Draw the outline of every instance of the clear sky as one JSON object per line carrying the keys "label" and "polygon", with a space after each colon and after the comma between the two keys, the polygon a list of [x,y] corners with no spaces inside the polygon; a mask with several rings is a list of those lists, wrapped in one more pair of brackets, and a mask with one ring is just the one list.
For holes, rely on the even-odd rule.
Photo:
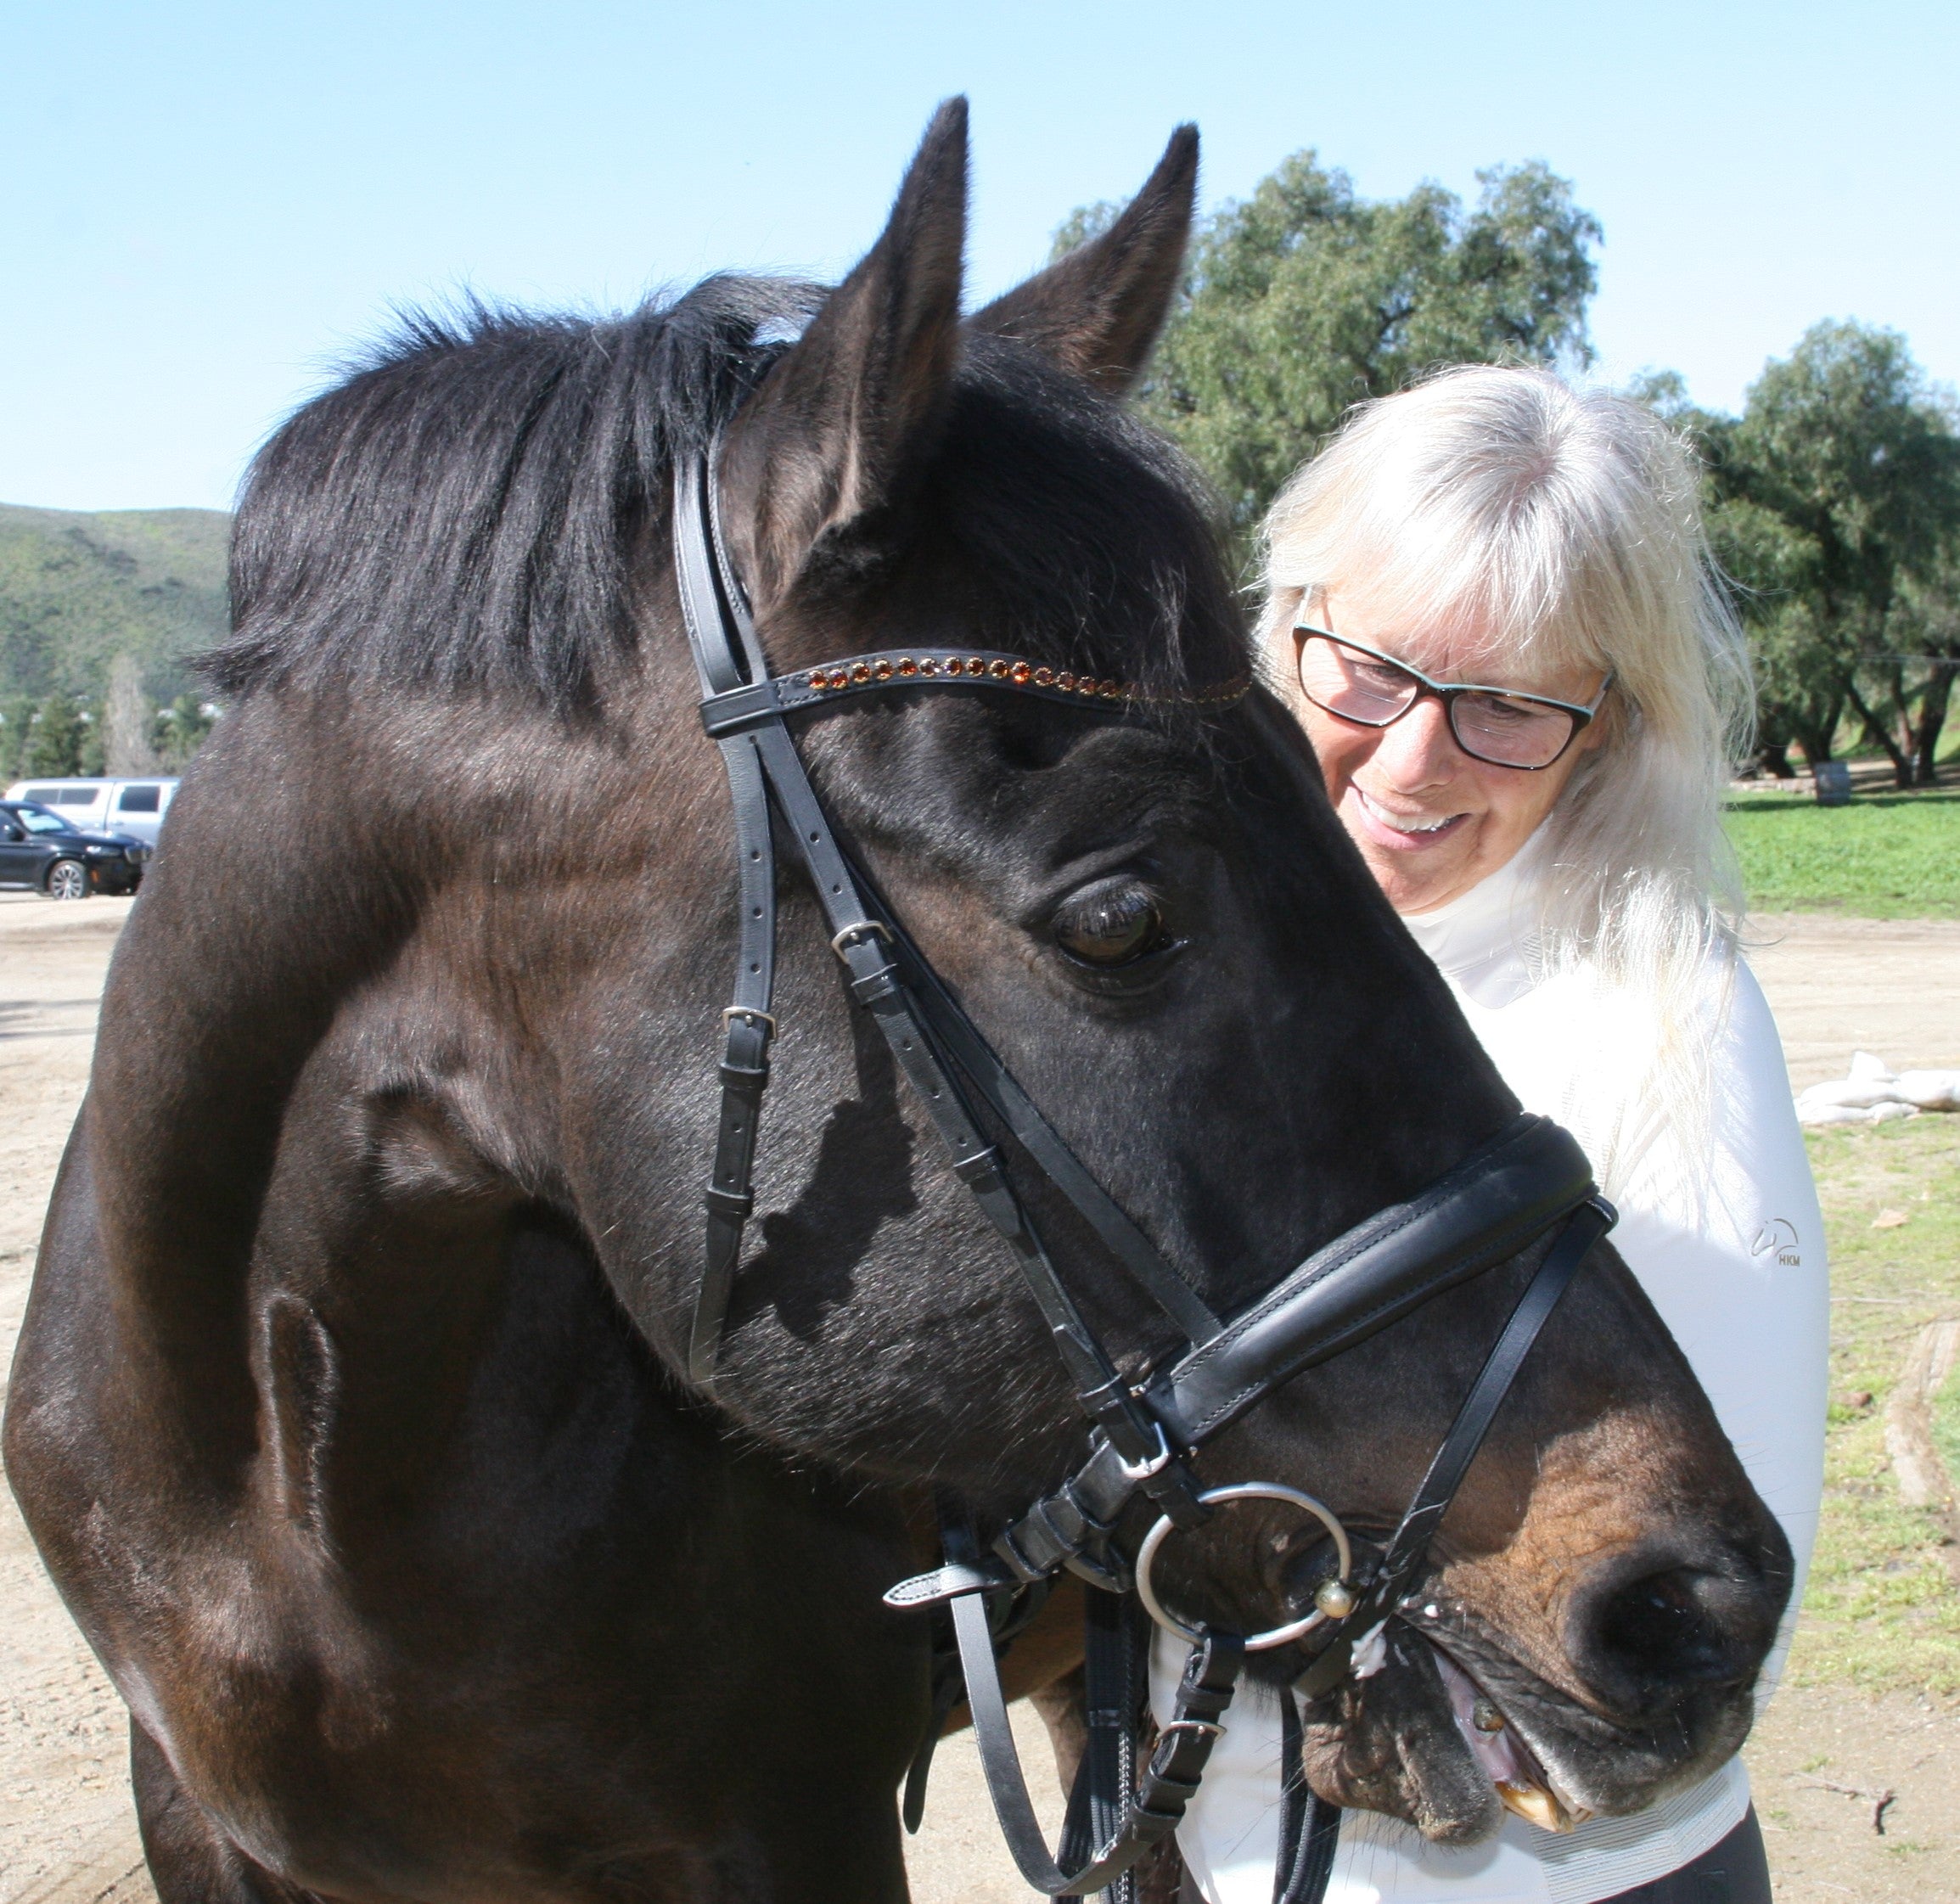
{"label": "clear sky", "polygon": [[975,200],[969,274],[978,300],[1042,261],[1052,229],[1075,205],[1133,190],[1178,120],[1201,125],[1206,205],[1244,194],[1286,154],[1311,145],[1372,196],[1399,195],[1425,177],[1474,196],[1478,168],[1539,157],[1568,177],[1606,230],[1592,324],[1605,378],[1673,367],[1699,402],[1733,408],[1764,362],[1827,315],[1896,326],[1935,376],[1960,380],[1960,9],[1952,0],[1490,5],[1246,0],[969,0],[968,4],[545,0],[5,0],[0,39],[0,501],[73,508],[226,504],[256,443],[398,306],[472,289],[520,302],[608,308],[725,265],[836,275],[875,235],[912,145],[938,98],[963,90],[973,100]]}

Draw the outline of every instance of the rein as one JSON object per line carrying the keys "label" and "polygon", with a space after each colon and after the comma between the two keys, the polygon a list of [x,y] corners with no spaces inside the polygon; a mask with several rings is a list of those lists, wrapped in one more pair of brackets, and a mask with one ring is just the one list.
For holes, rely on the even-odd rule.
{"label": "rein", "polygon": [[[1417,1197],[1379,1212],[1319,1250],[1236,1317],[1219,1319],[1075,1157],[851,863],[809,781],[785,718],[873,693],[945,686],[1007,691],[1109,712],[1151,702],[1135,683],[1081,676],[996,651],[932,648],[866,654],[773,677],[719,533],[712,452],[674,474],[673,540],[681,606],[700,684],[702,725],[722,753],[734,815],[740,920],[733,1000],[725,1011],[721,1107],[707,1203],[705,1261],[688,1337],[688,1376],[710,1393],[752,1195],[755,1134],[769,1075],[777,885],[772,809],[797,842],[856,1000],[870,1012],[938,1133],[953,1169],[1007,1244],[1042,1314],[1088,1425],[1087,1456],[1070,1478],[999,1534],[986,1553],[958,1513],[942,1514],[945,1564],[887,1592],[895,1608],[949,1606],[980,1751],[1005,1837],[1026,1881],[1046,1896],[1134,1895],[1133,1867],[1179,1824],[1209,1760],[1247,1654],[1314,1637],[1322,1648],[1299,1688],[1322,1697],[1348,1675],[1355,1650],[1399,1613],[1430,1542],[1536,1339],[1589,1250],[1615,1221],[1574,1138],[1547,1118],[1525,1115]],[[1332,1510],[1297,1491],[1261,1481],[1204,1491],[1188,1463],[1202,1445],[1299,1372],[1356,1346],[1434,1296],[1513,1257],[1561,1223],[1377,1564],[1354,1581],[1348,1539]],[[1154,1559],[1171,1534],[1202,1527],[1221,1505],[1246,1497],[1283,1500],[1321,1520],[1341,1563],[1302,1618],[1250,1637],[1187,1626],[1164,1610],[1150,1583]],[[1014,1602],[1066,1569],[1093,1586],[1086,1641],[1090,1734],[1059,1859],[1048,1854],[1018,1761],[998,1673],[996,1638]],[[1081,1316],[974,1115],[977,1097],[1191,1345],[1182,1358],[1139,1385],[1127,1383]],[[1330,1871],[1339,1812],[1310,1794],[1289,1759],[1277,1901],[1318,1898]],[[1172,1712],[1140,1775],[1135,1766],[1144,1632],[1137,1606],[1193,1643]],[[907,1789],[907,1823],[916,1828],[931,1745],[958,1688],[947,1674]],[[1141,1495],[1158,1516],[1132,1560],[1116,1544],[1117,1522]],[[1229,705],[1250,689],[1245,677],[1178,699],[1199,707]]]}

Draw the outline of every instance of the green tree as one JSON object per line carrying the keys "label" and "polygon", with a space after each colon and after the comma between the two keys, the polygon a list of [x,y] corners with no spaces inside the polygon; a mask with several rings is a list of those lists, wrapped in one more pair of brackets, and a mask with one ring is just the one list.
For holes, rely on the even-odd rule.
{"label": "green tree", "polygon": [[[1601,237],[1598,222],[1574,203],[1570,185],[1539,163],[1484,171],[1474,210],[1441,187],[1424,183],[1402,200],[1364,199],[1344,171],[1322,166],[1311,150],[1288,159],[1243,202],[1227,205],[1199,227],[1185,284],[1139,398],[1142,407],[1191,454],[1223,495],[1237,530],[1249,532],[1288,475],[1314,452],[1355,402],[1394,390],[1436,366],[1464,361],[1590,362],[1584,312],[1597,280],[1590,249]],[[1106,227],[1115,208],[1098,205],[1076,212],[1056,236],[1059,251]]]}
{"label": "green tree", "polygon": [[13,695],[0,703],[0,785],[11,782],[23,774],[35,704],[28,695]]}
{"label": "green tree", "polygon": [[160,710],[156,720],[156,748],[166,772],[180,774],[194,757],[215,724],[215,710],[211,710],[193,694],[180,694],[170,706]]}
{"label": "green tree", "polygon": [[75,775],[79,772],[84,730],[76,703],[68,695],[55,693],[41,702],[31,729],[24,771],[28,776],[55,778]]}
{"label": "green tree", "polygon": [[1806,586],[1811,553],[1806,541],[1775,513],[1742,498],[1717,499],[1706,513],[1711,543],[1719,566],[1736,583],[1756,688],[1758,761],[1779,778],[1792,774],[1787,750],[1796,744],[1812,768],[1832,759],[1836,734],[1847,705],[1845,682],[1856,657],[1836,647],[1819,621],[1814,597]]}
{"label": "green tree", "polygon": [[1898,333],[1852,323],[1823,323],[1807,332],[1788,359],[1772,362],[1749,392],[1739,419],[1703,419],[1700,433],[1710,464],[1715,522],[1737,525],[1726,544],[1738,578],[1760,598],[1749,619],[1766,667],[1765,700],[1772,715],[1789,716],[1806,699],[1820,719],[1835,693],[1891,761],[1897,784],[1929,784],[1956,667],[1912,657],[1944,653],[1960,661],[1952,594],[1960,542],[1960,438],[1952,400],[1931,387]]}

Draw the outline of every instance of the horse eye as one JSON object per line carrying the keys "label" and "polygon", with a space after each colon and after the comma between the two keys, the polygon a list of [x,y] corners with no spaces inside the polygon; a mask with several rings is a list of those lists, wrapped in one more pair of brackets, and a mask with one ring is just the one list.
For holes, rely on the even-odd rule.
{"label": "horse eye", "polygon": [[1054,939],[1071,958],[1096,966],[1112,967],[1127,963],[1153,949],[1163,938],[1164,924],[1155,896],[1133,879],[1121,878],[1101,882],[1072,896],[1058,911],[1053,919]]}

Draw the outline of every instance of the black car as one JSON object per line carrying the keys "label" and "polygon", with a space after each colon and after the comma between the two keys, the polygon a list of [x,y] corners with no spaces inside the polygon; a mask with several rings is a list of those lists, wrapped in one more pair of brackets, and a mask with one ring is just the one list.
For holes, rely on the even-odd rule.
{"label": "black car", "polygon": [[56,899],[81,899],[94,892],[115,896],[136,892],[154,849],[127,835],[76,830],[51,809],[31,802],[0,802],[0,887],[37,890]]}

